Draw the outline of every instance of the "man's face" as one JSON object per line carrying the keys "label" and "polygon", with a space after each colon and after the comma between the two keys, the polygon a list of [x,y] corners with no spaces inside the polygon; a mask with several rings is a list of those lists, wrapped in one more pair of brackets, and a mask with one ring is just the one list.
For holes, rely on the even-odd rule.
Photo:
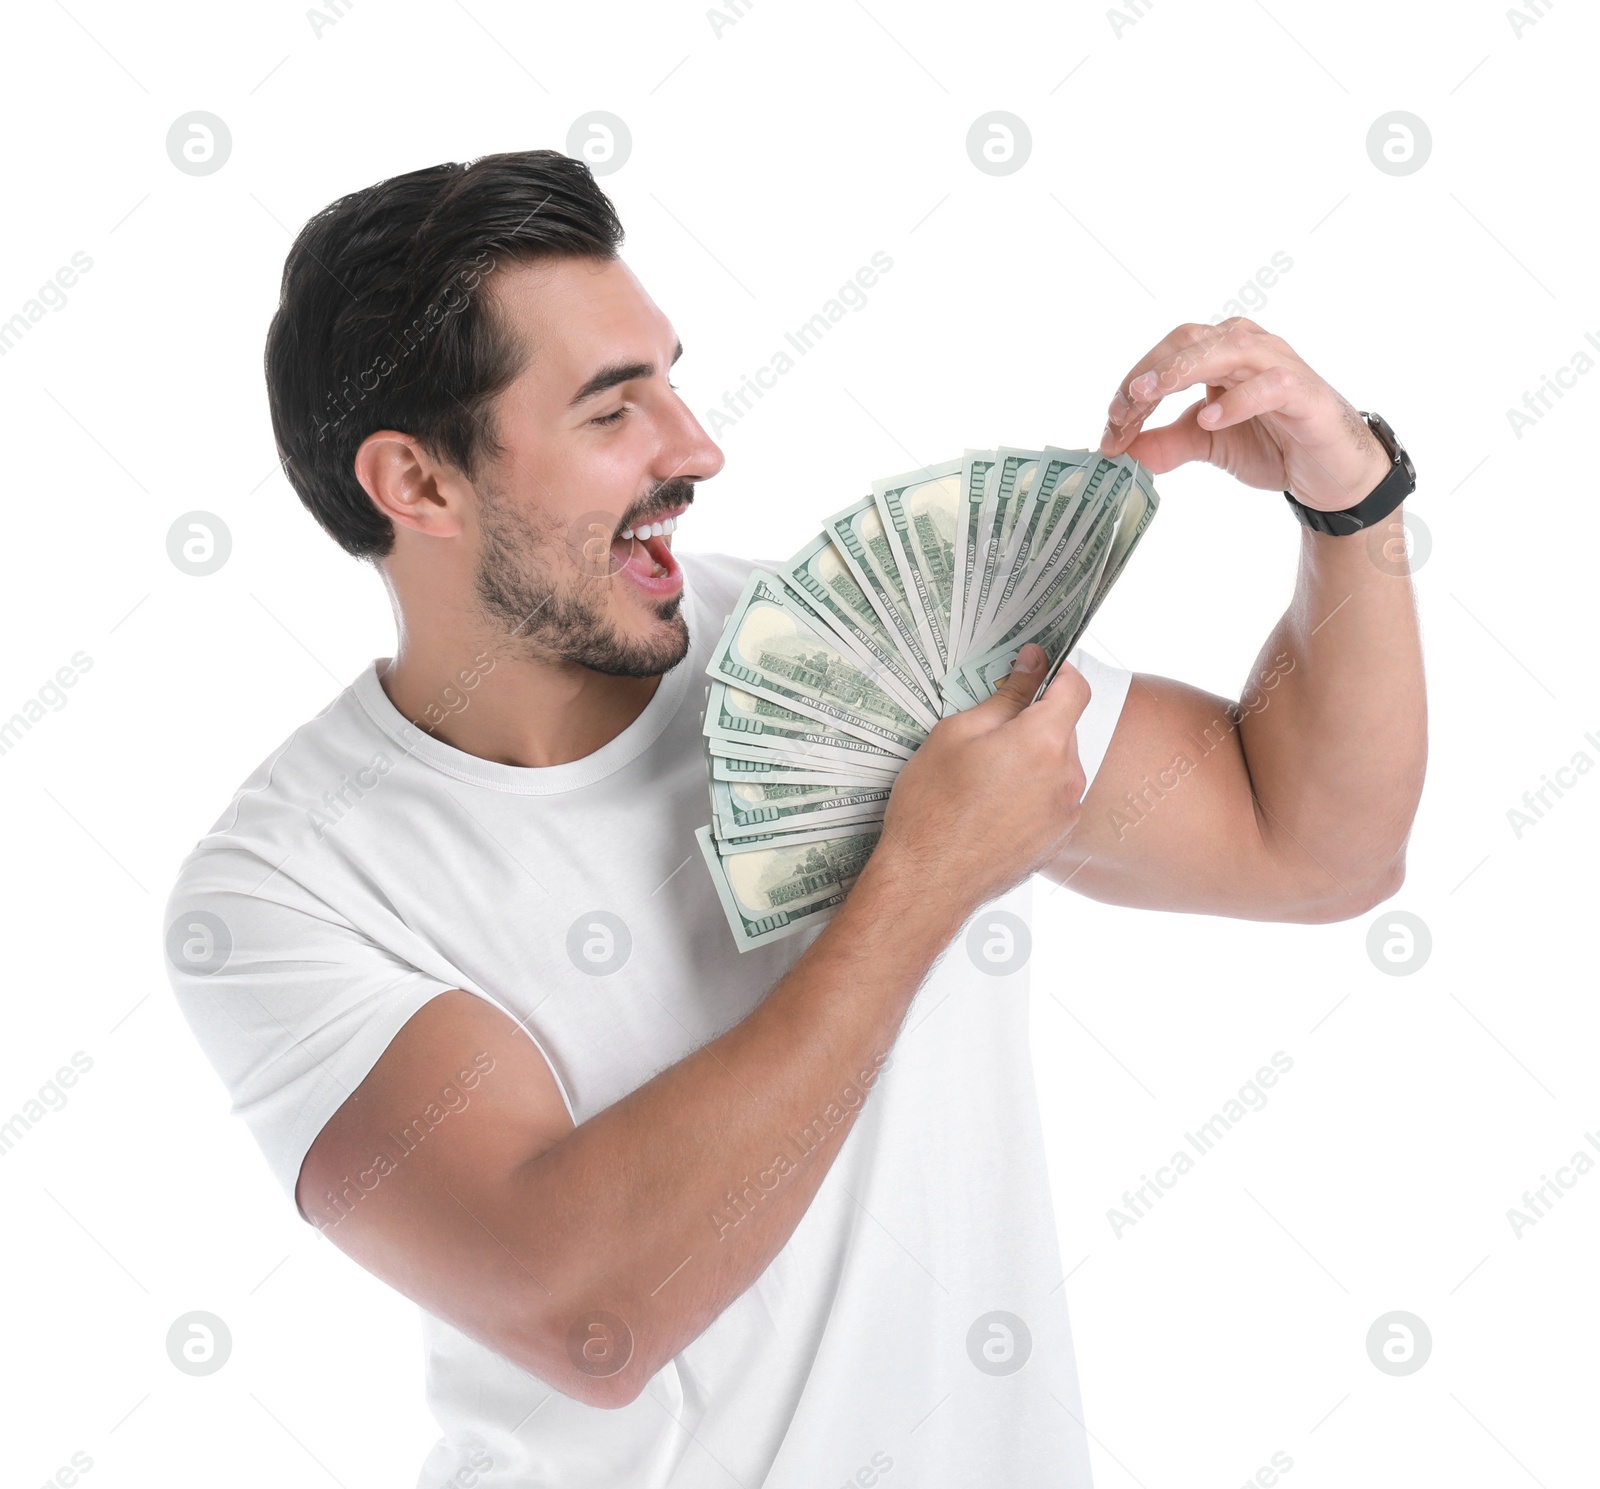
{"label": "man's face", "polygon": [[680,570],[670,551],[671,533],[654,533],[656,523],[674,524],[695,497],[693,483],[716,475],[724,458],[668,382],[669,369],[681,349],[670,324],[622,262],[570,259],[502,266],[491,278],[497,313],[528,349],[528,365],[496,402],[495,425],[504,454],[475,481],[481,541],[474,596],[485,617],[521,653],[541,660],[556,658],[614,676],[657,676],[683,659],[688,647]]}

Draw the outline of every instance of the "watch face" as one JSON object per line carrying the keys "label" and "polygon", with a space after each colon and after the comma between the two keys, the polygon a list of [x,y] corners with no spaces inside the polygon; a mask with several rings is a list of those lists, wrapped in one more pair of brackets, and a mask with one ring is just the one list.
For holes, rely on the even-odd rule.
{"label": "watch face", "polygon": [[1411,491],[1415,491],[1415,469],[1409,454],[1382,416],[1372,412],[1362,411],[1362,418],[1374,432],[1390,457],[1392,462],[1403,470]]}
{"label": "watch face", "polygon": [[1393,462],[1399,458],[1398,442],[1386,421],[1377,413],[1362,411],[1361,417],[1378,439],[1380,444]]}

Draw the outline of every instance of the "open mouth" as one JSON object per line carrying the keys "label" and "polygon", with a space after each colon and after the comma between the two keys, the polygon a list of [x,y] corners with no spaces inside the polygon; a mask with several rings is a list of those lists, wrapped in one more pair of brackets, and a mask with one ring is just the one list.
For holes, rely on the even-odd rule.
{"label": "open mouth", "polygon": [[681,569],[671,552],[670,539],[683,509],[679,508],[633,527],[622,528],[611,544],[615,572],[622,574],[651,594],[665,594],[676,590],[681,582]]}

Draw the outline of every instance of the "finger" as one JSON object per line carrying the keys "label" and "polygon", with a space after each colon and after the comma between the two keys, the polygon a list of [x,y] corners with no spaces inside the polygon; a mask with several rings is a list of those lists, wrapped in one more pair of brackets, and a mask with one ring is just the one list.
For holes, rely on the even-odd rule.
{"label": "finger", "polygon": [[1027,707],[1044,676],[1048,659],[1042,647],[1030,641],[1020,649],[1011,670],[993,694],[968,713],[992,715],[994,722],[1002,722],[1014,717]]}
{"label": "finger", "polygon": [[1051,734],[1071,734],[1090,700],[1091,691],[1085,676],[1068,661],[1063,661],[1042,697],[1032,705],[1028,715],[1028,728],[1038,727]]}
{"label": "finger", "polygon": [[1307,417],[1312,413],[1312,390],[1310,380],[1296,367],[1279,364],[1224,392],[1200,409],[1196,420],[1199,433],[1206,434],[1231,427],[1263,413],[1275,412],[1290,420]]}
{"label": "finger", "polygon": [[1102,435],[1101,451],[1108,455],[1123,451],[1165,396],[1197,384],[1221,384],[1230,379],[1257,374],[1288,352],[1252,322],[1236,318],[1211,326],[1181,327],[1153,350],[1130,373],[1109,405],[1107,430]]}
{"label": "finger", "polygon": [[1152,475],[1164,474],[1189,461],[1210,461],[1212,448],[1210,428],[1201,426],[1197,421],[1198,414],[1208,406],[1203,399],[1191,405],[1171,424],[1138,432],[1123,453],[1147,468]]}
{"label": "finger", "polygon": [[1226,324],[1212,325],[1190,323],[1177,327],[1140,358],[1123,378],[1108,407],[1108,435],[1126,431],[1154,407],[1152,400],[1141,398],[1131,392],[1131,386],[1152,370],[1167,363],[1180,354],[1198,355],[1216,341],[1224,338],[1229,330]]}

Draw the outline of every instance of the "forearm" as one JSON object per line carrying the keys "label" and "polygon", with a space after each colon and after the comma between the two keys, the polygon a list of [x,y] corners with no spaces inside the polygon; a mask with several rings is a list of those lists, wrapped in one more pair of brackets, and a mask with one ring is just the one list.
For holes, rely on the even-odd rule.
{"label": "forearm", "polygon": [[1400,523],[1403,507],[1381,524],[1382,534],[1332,537],[1304,530],[1296,590],[1292,603],[1266,642],[1240,704],[1240,733],[1262,836],[1273,856],[1313,900],[1329,903],[1386,897],[1398,881],[1407,836],[1420,795],[1426,759],[1426,706],[1419,629]]}
{"label": "forearm", "polygon": [[522,1169],[516,1191],[519,1227],[545,1290],[537,1334],[547,1358],[540,1373],[560,1384],[570,1324],[587,1313],[604,1311],[622,1320],[631,1336],[631,1360],[616,1376],[583,1387],[609,1405],[630,1401],[660,1366],[700,1334],[767,1267],[806,1211],[888,1057],[906,1008],[962,917],[957,906],[930,904],[889,856],[874,855],[836,916],[778,985],[746,1019],[579,1127]]}

